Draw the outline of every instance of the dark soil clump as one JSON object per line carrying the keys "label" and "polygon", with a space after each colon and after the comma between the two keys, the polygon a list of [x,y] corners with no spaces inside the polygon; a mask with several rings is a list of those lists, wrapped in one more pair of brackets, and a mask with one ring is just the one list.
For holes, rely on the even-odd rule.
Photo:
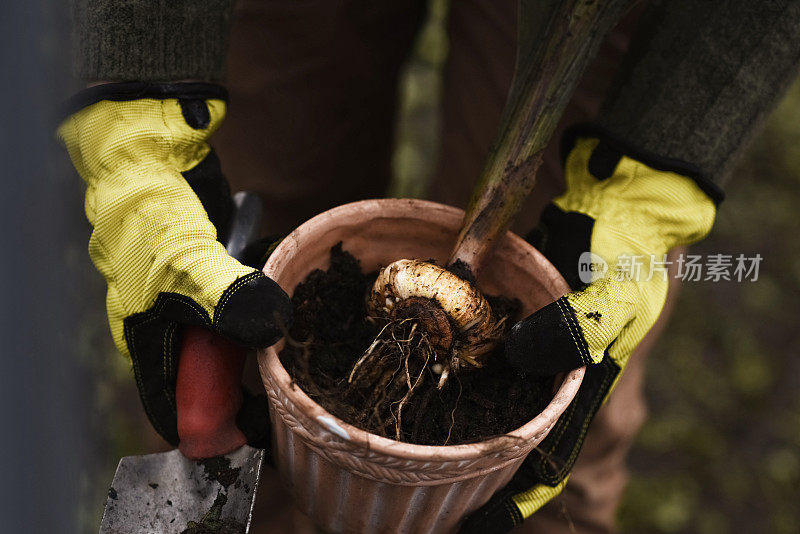
{"label": "dark soil clump", "polygon": [[206,479],[212,481],[216,481],[226,489],[237,480],[240,472],[240,468],[231,468],[229,459],[223,456],[219,456],[202,460],[198,462],[203,466]]}
{"label": "dark soil clump", "polygon": [[186,528],[180,534],[245,534],[247,529],[245,525],[231,518],[221,518],[222,510],[227,502],[227,495],[221,491],[217,496],[212,506],[199,521],[189,521]]}
{"label": "dark soil clump", "polygon": [[[404,364],[389,362],[384,374],[377,382],[367,385],[348,381],[353,366],[372,343],[385,323],[367,316],[365,296],[377,274],[362,274],[357,258],[342,250],[340,243],[331,250],[331,265],[327,271],[315,270],[296,289],[292,297],[296,317],[280,359],[296,383],[311,397],[332,414],[372,433],[416,444],[439,445],[475,442],[516,429],[535,417],[552,399],[552,378],[521,377],[506,361],[501,343],[482,369],[462,369],[453,375],[443,389],[437,390],[438,378],[420,358],[408,358]],[[519,306],[518,302],[502,297],[487,297],[497,318],[507,316],[506,327],[513,325]],[[397,339],[415,339],[411,322],[394,326]],[[408,390],[405,383],[420,383],[405,403],[398,423],[397,408]],[[389,407],[388,411],[378,411],[378,405]]]}

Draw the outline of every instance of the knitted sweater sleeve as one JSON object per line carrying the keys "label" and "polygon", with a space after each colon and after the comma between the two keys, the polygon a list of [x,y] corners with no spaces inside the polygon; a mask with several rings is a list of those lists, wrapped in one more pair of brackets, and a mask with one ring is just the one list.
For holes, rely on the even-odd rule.
{"label": "knitted sweater sleeve", "polygon": [[217,82],[222,80],[233,0],[73,0],[73,36],[74,64],[77,77],[86,81],[159,81],[194,80]]}
{"label": "knitted sweater sleeve", "polygon": [[759,131],[764,118],[774,107],[800,69],[800,3],[796,0],[775,0],[756,2],[749,0],[730,0],[723,2],[688,0],[653,0],[643,15],[637,32],[598,119],[600,125],[637,146],[660,156],[680,160],[696,166],[718,186],[724,185],[730,170],[749,138]]}

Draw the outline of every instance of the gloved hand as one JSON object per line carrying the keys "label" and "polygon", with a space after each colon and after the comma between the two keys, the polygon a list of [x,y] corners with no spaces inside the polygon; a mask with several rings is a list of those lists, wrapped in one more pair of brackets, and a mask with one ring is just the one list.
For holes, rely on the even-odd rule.
{"label": "gloved hand", "polygon": [[[168,84],[118,83],[92,87],[75,96],[71,104],[75,111],[59,126],[58,134],[67,147],[74,166],[87,184],[85,211],[94,228],[89,242],[89,255],[108,283],[107,311],[114,342],[122,354],[131,358],[143,406],[155,429],[170,443],[177,444],[175,388],[181,325],[203,325],[246,347],[266,347],[280,339],[282,325],[289,327],[292,303],[280,287],[256,269],[243,265],[228,255],[222,244],[234,206],[217,158],[206,141],[224,119],[227,92],[220,86],[195,83]],[[250,443],[265,438],[264,400],[247,394],[237,422]]]}
{"label": "gloved hand", "polygon": [[[666,268],[659,264],[671,248],[696,242],[711,230],[721,192],[687,164],[639,152],[625,143],[595,129],[574,130],[566,136],[566,192],[545,209],[536,237],[540,249],[563,275],[574,291],[514,325],[505,342],[506,357],[521,372],[534,375],[550,375],[587,365],[587,370],[579,393],[540,446],[525,461],[509,485],[464,521],[462,532],[508,532],[562,491],[592,418],[613,389],[632,352],[656,320],[663,307],[667,292]],[[588,268],[590,258],[596,268]]]}

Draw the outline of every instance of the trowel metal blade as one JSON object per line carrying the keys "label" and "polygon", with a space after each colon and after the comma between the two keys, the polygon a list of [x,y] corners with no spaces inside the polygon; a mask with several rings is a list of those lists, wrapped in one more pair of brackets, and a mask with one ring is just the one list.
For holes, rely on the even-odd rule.
{"label": "trowel metal blade", "polygon": [[177,450],[163,453],[121,458],[112,483],[101,523],[100,534],[174,534],[215,531],[246,534],[249,529],[251,517],[264,451],[246,445],[231,454],[209,460],[193,461],[186,458]]}

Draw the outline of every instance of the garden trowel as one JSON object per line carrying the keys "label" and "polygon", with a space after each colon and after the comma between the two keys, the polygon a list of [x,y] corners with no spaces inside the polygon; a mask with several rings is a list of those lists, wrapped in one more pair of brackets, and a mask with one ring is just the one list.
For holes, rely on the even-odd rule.
{"label": "garden trowel", "polygon": [[[180,445],[178,449],[163,453],[124,457],[120,461],[109,491],[99,534],[204,534],[208,532],[231,534],[247,534],[265,451],[246,446],[246,439],[234,422],[242,400],[241,377],[245,356],[243,349],[202,327],[185,327],[178,362],[176,401]],[[261,208],[259,199],[252,194],[241,192],[234,196],[236,208],[228,238],[228,253],[238,258],[257,230]]]}

